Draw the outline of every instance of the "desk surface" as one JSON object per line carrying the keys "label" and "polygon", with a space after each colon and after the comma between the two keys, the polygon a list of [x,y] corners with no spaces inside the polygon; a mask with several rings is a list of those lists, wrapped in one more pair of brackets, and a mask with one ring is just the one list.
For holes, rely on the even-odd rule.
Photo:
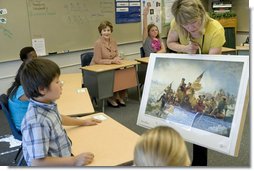
{"label": "desk surface", "polygon": [[238,50],[249,51],[249,46],[236,46],[236,50]]}
{"label": "desk surface", "polygon": [[65,128],[69,137],[72,141],[72,152],[75,156],[83,152],[90,152],[94,153],[95,157],[93,162],[88,166],[115,166],[119,165],[133,161],[133,157],[134,149],[136,143],[139,135],[130,130],[113,119],[106,115],[102,113],[99,113],[88,116],[83,117],[81,119],[91,117],[98,115],[102,115],[108,119],[104,120],[99,124],[95,126],[68,127],[66,126]]}
{"label": "desk surface", "polygon": [[103,65],[99,64],[93,65],[82,67],[81,68],[81,69],[94,72],[102,72],[112,70],[118,69],[126,67],[133,66],[138,64],[140,63],[136,61],[126,60],[121,60],[122,64],[117,64]]}
{"label": "desk surface", "polygon": [[56,101],[60,114],[65,115],[78,115],[94,113],[94,109],[87,89],[85,88],[81,88],[82,78],[82,74],[80,73],[73,73],[71,74],[63,74],[60,76],[60,80],[64,82],[62,93],[61,97]]}
{"label": "desk surface", "polygon": [[229,52],[235,52],[237,50],[233,48],[222,47],[222,53]]}
{"label": "desk surface", "polygon": [[136,58],[135,60],[141,63],[143,63],[148,64],[149,60],[149,57],[145,57],[141,58]]}

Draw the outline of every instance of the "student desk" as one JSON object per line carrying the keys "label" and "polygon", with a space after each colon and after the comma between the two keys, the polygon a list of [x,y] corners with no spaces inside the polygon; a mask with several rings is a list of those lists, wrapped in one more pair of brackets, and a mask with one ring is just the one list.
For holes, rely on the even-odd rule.
{"label": "student desk", "polygon": [[249,46],[236,46],[237,54],[238,55],[249,55]]}
{"label": "student desk", "polygon": [[92,163],[87,166],[111,166],[124,165],[128,165],[132,164],[133,158],[134,148],[138,138],[139,138],[139,135],[130,130],[113,119],[103,113],[98,113],[88,116],[82,117],[81,119],[97,116],[103,116],[108,119],[102,121],[102,122],[97,125],[93,126],[83,126],[75,127],[65,126],[66,131],[68,135],[72,142],[72,152],[75,156],[83,152],[92,152],[95,156],[95,157]]}
{"label": "student desk", "polygon": [[59,112],[63,115],[67,115],[76,116],[81,115],[94,113],[94,109],[92,104],[90,98],[88,91],[86,88],[81,88],[82,80],[82,74],[80,73],[73,73],[71,74],[64,74],[60,75],[60,80],[64,82],[63,83],[62,93],[60,97],[56,102],[57,103]]}
{"label": "student desk", "polygon": [[237,52],[236,49],[226,47],[222,47],[222,52],[221,50],[222,54],[236,55]]}
{"label": "student desk", "polygon": [[98,98],[99,100],[103,100],[102,109],[103,113],[104,111],[104,99],[113,96],[113,93],[118,91],[123,90],[134,87],[138,87],[138,95],[140,99],[139,85],[139,82],[135,66],[139,64],[139,62],[135,61],[125,60],[121,60],[122,64],[118,65],[119,64],[103,65],[99,64],[82,67],[81,69],[84,70],[84,86],[88,88],[90,96]]}
{"label": "student desk", "polygon": [[146,75],[147,67],[149,61],[149,57],[144,57],[140,58],[136,58],[135,60],[141,63],[140,64],[138,67],[138,74],[140,85],[143,86],[144,84]]}

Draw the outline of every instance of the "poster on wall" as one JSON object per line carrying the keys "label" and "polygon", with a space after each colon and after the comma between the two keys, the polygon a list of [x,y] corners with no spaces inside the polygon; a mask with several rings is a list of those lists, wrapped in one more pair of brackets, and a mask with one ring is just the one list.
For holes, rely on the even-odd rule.
{"label": "poster on wall", "polygon": [[[158,28],[160,33],[162,31],[161,24],[162,24],[161,17],[162,19],[161,14],[161,9],[162,3],[161,5],[161,0],[142,0],[142,4],[141,13],[143,14],[144,8],[144,7],[149,6],[149,12],[147,18],[147,22],[148,24],[152,23],[156,25]],[[142,29],[143,27],[143,23],[142,23],[141,27]],[[143,15],[140,15],[142,16],[142,22],[143,20]]]}
{"label": "poster on wall", "polygon": [[165,16],[164,21],[165,19],[164,23],[170,23],[173,18],[174,18],[171,12],[171,8],[173,4],[173,2],[176,0],[164,0],[164,10]]}
{"label": "poster on wall", "polygon": [[140,0],[115,0],[115,16],[116,24],[133,23],[139,22],[141,21],[140,12],[141,5],[140,4]]}
{"label": "poster on wall", "polygon": [[199,55],[177,54],[168,54],[152,53],[150,57],[146,76],[144,89],[137,122],[138,125],[147,128],[152,128],[159,125],[166,125],[174,128],[183,136],[186,141],[223,153],[234,156],[238,154],[240,141],[247,108],[245,104],[248,104],[246,98],[249,76],[249,56],[219,55]]}

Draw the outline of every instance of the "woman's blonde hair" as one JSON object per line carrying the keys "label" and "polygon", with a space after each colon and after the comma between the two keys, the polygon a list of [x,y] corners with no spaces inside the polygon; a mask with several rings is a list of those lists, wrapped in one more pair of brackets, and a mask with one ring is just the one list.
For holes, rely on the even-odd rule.
{"label": "woman's blonde hair", "polygon": [[190,166],[190,161],[188,152],[184,141],[180,134],[177,132],[172,128],[165,126],[158,126],[145,132],[139,139],[135,147],[134,156],[134,164],[137,166]]}
{"label": "woman's blonde hair", "polygon": [[211,19],[207,13],[201,1],[199,0],[176,0],[173,4],[171,10],[172,13],[175,18],[176,24],[178,28],[179,30],[180,28],[181,33],[186,36],[188,34],[186,30],[181,26],[186,24],[195,22],[200,19],[201,21],[201,28],[204,28],[205,25],[209,19]]}

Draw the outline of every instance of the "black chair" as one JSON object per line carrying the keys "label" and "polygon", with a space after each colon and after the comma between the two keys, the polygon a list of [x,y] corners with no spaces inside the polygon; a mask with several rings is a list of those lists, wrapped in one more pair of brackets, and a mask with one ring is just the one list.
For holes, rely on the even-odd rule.
{"label": "black chair", "polygon": [[140,50],[141,58],[145,57],[145,52],[143,47],[140,47]]}
{"label": "black chair", "polygon": [[[14,123],[11,117],[8,106],[8,98],[6,94],[2,94],[0,97],[0,108],[3,112],[7,120],[13,136],[14,136],[15,139],[22,141],[22,136],[21,131],[20,131],[16,128]],[[19,156],[21,152],[21,156],[17,165],[20,166],[24,158],[23,156],[22,149],[22,144],[19,148],[18,152],[14,160],[14,163],[16,163],[18,156],[19,158]]]}
{"label": "black chair", "polygon": [[[81,54],[80,58],[81,56],[81,65],[82,67],[90,65],[92,59],[94,54],[93,52],[86,52],[82,54]],[[84,77],[84,71],[82,70],[83,83],[82,85],[83,89],[85,87],[84,84],[84,80],[85,82]],[[95,97],[93,97],[92,100],[94,100],[94,101],[97,106],[97,101]]]}

